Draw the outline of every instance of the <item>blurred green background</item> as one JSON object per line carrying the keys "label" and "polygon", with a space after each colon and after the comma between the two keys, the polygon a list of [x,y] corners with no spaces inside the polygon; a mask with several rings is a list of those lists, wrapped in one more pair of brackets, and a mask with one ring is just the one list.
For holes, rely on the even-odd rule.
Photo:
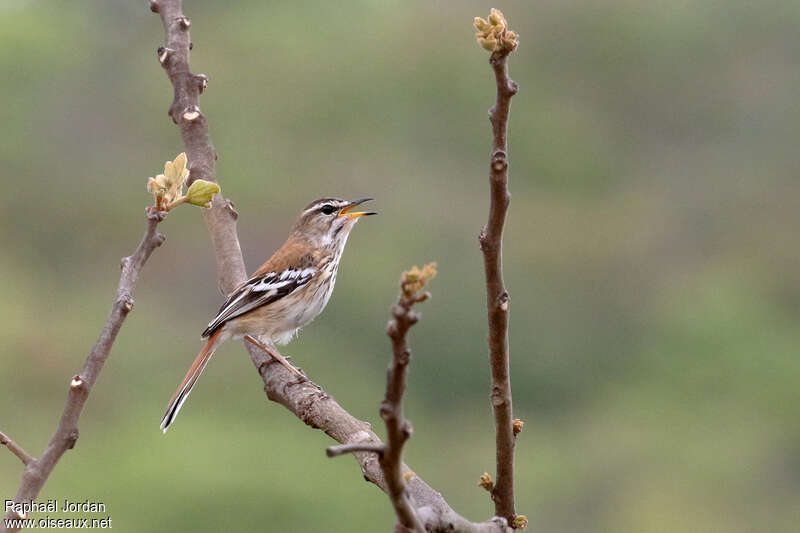
{"label": "blurred green background", "polygon": [[[798,2],[597,1],[413,2],[217,2],[186,1],[194,43],[192,70],[210,75],[211,85],[201,100],[219,156],[218,173],[224,192],[239,206],[241,241],[251,270],[281,244],[298,209],[318,196],[373,197],[380,216],[363,221],[351,236],[334,297],[324,314],[285,350],[355,416],[375,422],[390,348],[383,331],[400,272],[415,263],[438,260],[440,272],[411,339],[414,353],[406,405],[417,432],[405,451],[409,464],[469,519],[486,520],[493,508],[476,482],[483,470],[494,471],[482,266],[476,235],[486,216],[490,128],[485,114],[495,95],[486,53],[473,40],[472,18],[500,7],[522,40],[509,65],[522,90],[513,101],[510,134],[512,203],[505,244],[506,281],[512,297],[511,344],[515,412],[527,423],[517,445],[517,505],[535,531],[662,532],[687,531],[795,531],[800,517],[800,358],[800,254],[796,251],[800,208],[797,138],[800,80],[797,46]],[[0,5],[0,176],[3,192],[0,198],[0,427],[37,455],[48,441],[64,403],[68,380],[81,365],[107,315],[117,282],[119,258],[133,250],[143,227],[146,179],[184,148],[167,114],[172,90],[155,57],[163,29],[144,1],[1,0]],[[212,257],[198,208],[180,208],[162,226],[168,240],[145,267],[131,314],[81,419],[81,439],[54,472],[41,497],[102,500],[119,531],[388,531],[394,519],[383,493],[363,481],[353,459],[328,460],[323,453],[330,440],[267,399],[243,348],[233,343],[221,349],[168,436],[157,431],[164,406],[200,346],[199,333],[220,304]],[[16,457],[0,452],[0,496],[14,495],[21,470]]]}

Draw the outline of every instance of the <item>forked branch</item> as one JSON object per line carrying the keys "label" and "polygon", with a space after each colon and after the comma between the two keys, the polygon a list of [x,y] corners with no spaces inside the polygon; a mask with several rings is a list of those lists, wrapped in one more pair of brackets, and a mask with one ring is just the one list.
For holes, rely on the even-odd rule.
{"label": "forked branch", "polygon": [[421,290],[436,273],[435,264],[428,264],[421,271],[416,267],[404,273],[401,279],[401,291],[397,303],[392,309],[393,318],[388,323],[387,332],[392,344],[393,357],[387,371],[387,383],[385,397],[380,407],[380,416],[385,421],[387,432],[387,443],[382,445],[370,445],[348,444],[329,447],[326,452],[330,458],[346,452],[369,451],[377,452],[379,464],[386,482],[386,490],[398,518],[396,530],[402,532],[424,533],[425,529],[406,489],[405,476],[413,477],[413,473],[402,463],[402,449],[412,433],[411,423],[403,417],[402,400],[406,387],[407,370],[410,360],[410,350],[407,343],[407,332],[419,319],[419,314],[413,310],[414,304],[427,300],[430,294]]}
{"label": "forked branch", "polygon": [[[291,373],[266,353],[246,342],[246,348],[264,383],[264,389],[269,399],[282,405],[309,426],[321,430],[338,442],[358,447],[361,451],[353,451],[365,478],[388,492],[387,483],[373,447],[383,445],[367,422],[356,419],[318,385],[309,380],[298,382]],[[197,117],[193,112],[202,83],[193,83],[189,63],[190,38],[189,29],[190,25],[182,10],[182,0],[151,0],[151,10],[159,14],[165,31],[166,45],[158,57],[173,85],[174,97],[169,114],[178,122],[190,161],[191,179],[197,176],[209,181],[215,181],[214,165],[215,155],[209,139],[207,121],[197,106]],[[204,210],[204,217],[217,264],[217,271],[220,291],[226,295],[247,278],[236,226],[237,214],[228,200],[216,194],[210,209]],[[456,513],[439,493],[418,476],[412,475],[407,481],[406,488],[427,531],[433,532],[504,533],[508,531],[507,521],[499,516],[482,523],[472,523]],[[174,112],[190,107],[189,115]],[[407,466],[403,465],[403,472],[410,472]]]}
{"label": "forked branch", "polygon": [[[352,416],[318,385],[310,381],[297,381],[292,374],[266,353],[246,342],[246,348],[264,383],[264,389],[269,399],[283,405],[306,424],[322,431],[345,446],[328,452],[334,454],[352,452],[358,461],[364,477],[388,493],[390,489],[376,452],[385,448],[369,424]],[[160,15],[165,32],[166,46],[158,49],[158,58],[173,86],[174,96],[168,113],[178,123],[190,161],[190,180],[200,178],[215,182],[215,153],[209,139],[207,120],[198,107],[198,96],[207,84],[208,77],[191,74],[189,63],[189,52],[191,48],[190,23],[183,13],[181,0],[150,0],[151,10]],[[236,226],[237,214],[229,201],[216,194],[209,209],[203,211],[216,261],[220,292],[226,295],[247,278]],[[409,473],[406,490],[425,529],[432,532],[442,531],[476,533],[505,532],[509,529],[505,518],[496,517],[486,522],[473,523],[458,515],[447,503],[444,498],[401,462],[404,480]]]}
{"label": "forked branch", "polygon": [[412,434],[411,423],[403,417],[402,399],[406,388],[406,377],[411,354],[407,341],[407,332],[419,319],[419,314],[413,310],[414,304],[427,300],[430,295],[423,290],[428,281],[436,275],[435,264],[430,264],[420,270],[416,267],[404,273],[401,279],[401,289],[397,304],[392,309],[393,318],[388,322],[387,333],[391,340],[393,356],[387,372],[387,382],[385,398],[380,407],[380,415],[386,424],[387,434],[386,451],[380,456],[379,461],[387,482],[387,491],[398,518],[397,532],[412,531],[416,533],[425,533],[424,528],[407,491],[404,477],[402,457],[403,447]]}
{"label": "forked branch", "polygon": [[36,459],[29,454],[19,445],[4,433],[0,431],[0,445],[6,446],[11,453],[18,457],[25,466],[26,466]]}
{"label": "forked branch", "polygon": [[[141,241],[132,255],[122,259],[121,265],[122,271],[115,300],[112,306],[111,312],[96,342],[79,373],[70,379],[67,401],[57,428],[51,440],[41,457],[37,459],[30,456],[6,436],[2,434],[2,442],[24,462],[25,466],[20,487],[14,499],[14,503],[20,505],[30,502],[37,497],[55,467],[65,452],[74,447],[79,435],[78,422],[90,392],[96,382],[109,354],[124,320],[133,308],[133,294],[141,270],[153,251],[164,242],[165,238],[156,228],[167,213],[149,208],[147,212],[147,225]],[[23,514],[15,510],[16,504],[6,514],[6,519],[23,518]],[[6,527],[6,522],[0,523],[0,532],[17,531],[17,528]]]}

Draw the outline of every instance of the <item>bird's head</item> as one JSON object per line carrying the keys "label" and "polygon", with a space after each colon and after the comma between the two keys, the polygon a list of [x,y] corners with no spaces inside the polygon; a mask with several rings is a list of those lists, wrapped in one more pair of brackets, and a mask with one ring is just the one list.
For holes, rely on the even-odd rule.
{"label": "bird's head", "polygon": [[301,213],[293,229],[293,233],[297,236],[308,240],[318,247],[335,247],[343,246],[352,228],[362,216],[373,215],[378,213],[370,211],[353,211],[352,209],[372,199],[366,198],[350,201],[333,198],[323,198],[310,203]]}

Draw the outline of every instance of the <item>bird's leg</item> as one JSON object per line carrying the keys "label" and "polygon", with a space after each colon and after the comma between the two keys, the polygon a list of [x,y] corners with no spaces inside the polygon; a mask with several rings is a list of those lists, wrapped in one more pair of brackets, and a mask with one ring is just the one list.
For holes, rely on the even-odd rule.
{"label": "bird's leg", "polygon": [[296,376],[302,381],[306,381],[308,379],[301,372],[290,363],[276,350],[269,346],[261,342],[252,336],[248,335],[244,335],[244,340],[256,346],[268,354]]}

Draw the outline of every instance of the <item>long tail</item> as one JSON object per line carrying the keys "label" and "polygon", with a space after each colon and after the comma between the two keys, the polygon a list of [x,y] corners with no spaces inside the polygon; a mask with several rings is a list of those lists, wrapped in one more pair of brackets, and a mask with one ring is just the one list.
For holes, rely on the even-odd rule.
{"label": "long tail", "polygon": [[217,345],[217,341],[222,330],[220,329],[211,335],[191,366],[188,371],[181,384],[171,398],[165,413],[159,426],[164,434],[174,421],[183,405],[209,361],[213,355]]}

